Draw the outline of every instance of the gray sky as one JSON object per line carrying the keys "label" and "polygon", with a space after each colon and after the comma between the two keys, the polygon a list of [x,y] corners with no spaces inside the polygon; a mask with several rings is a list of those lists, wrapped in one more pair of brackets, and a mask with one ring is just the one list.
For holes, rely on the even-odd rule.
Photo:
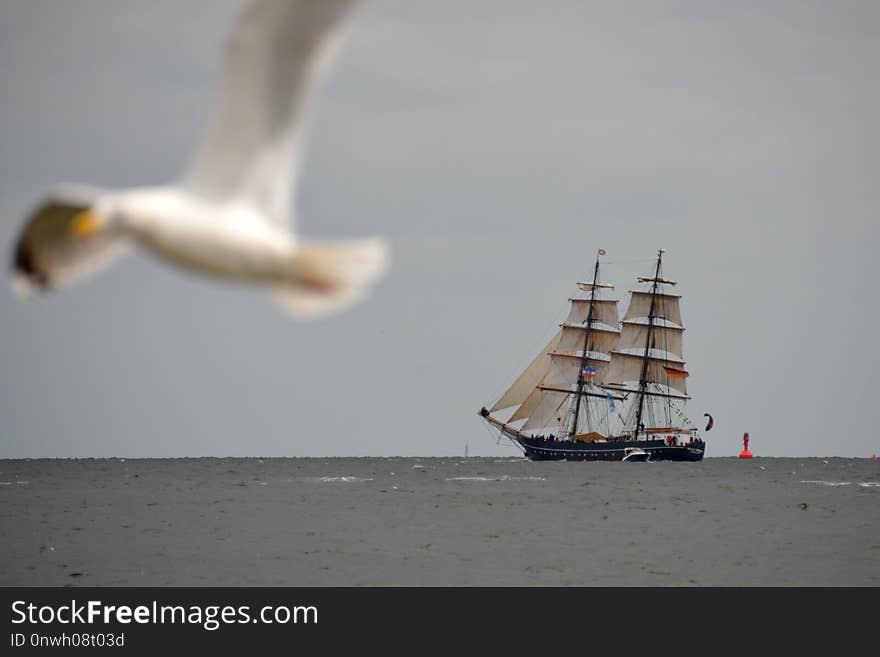
{"label": "gray sky", "polygon": [[[880,455],[876,338],[880,188],[880,95],[875,70],[880,57],[880,5],[874,2],[589,2],[372,0],[356,14],[349,39],[319,95],[297,204],[301,232],[316,237],[388,236],[393,247],[393,268],[368,302],[317,323],[294,323],[258,291],[190,277],[138,254],[82,284],[43,299],[20,301],[4,286],[0,294],[0,457],[459,455],[514,455],[512,446],[498,446],[475,412],[495,400],[553,333],[577,279],[588,274],[596,248],[607,249],[607,276],[625,291],[659,248],[666,248],[666,274],[680,281],[690,393],[689,415],[699,422],[708,410],[717,420],[707,437],[710,456],[738,454],[743,431],[751,432],[753,453],[770,456]],[[211,97],[217,45],[240,1],[1,0],[0,13],[0,248],[8,255],[23,217],[45,190],[61,180],[119,187],[167,182],[182,170]]]}

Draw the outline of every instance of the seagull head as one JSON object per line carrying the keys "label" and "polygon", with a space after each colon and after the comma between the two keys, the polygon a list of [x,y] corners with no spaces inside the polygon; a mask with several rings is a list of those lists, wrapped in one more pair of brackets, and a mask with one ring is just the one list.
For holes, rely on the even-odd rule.
{"label": "seagull head", "polygon": [[71,233],[78,238],[85,238],[102,231],[106,222],[93,209],[89,208],[76,213],[70,225]]}
{"label": "seagull head", "polygon": [[96,203],[83,209],[74,215],[70,224],[70,232],[77,238],[83,239],[97,234],[106,232],[119,223],[119,215],[115,210],[112,204],[105,199],[99,199]]}
{"label": "seagull head", "polygon": [[129,192],[121,194],[107,194],[95,199],[90,205],[85,205],[72,218],[69,225],[69,231],[76,239],[83,239],[93,236],[104,234],[116,236],[122,236],[137,232],[149,222],[156,213],[156,208],[152,207],[155,203],[147,203],[151,196],[139,190],[133,193]]}

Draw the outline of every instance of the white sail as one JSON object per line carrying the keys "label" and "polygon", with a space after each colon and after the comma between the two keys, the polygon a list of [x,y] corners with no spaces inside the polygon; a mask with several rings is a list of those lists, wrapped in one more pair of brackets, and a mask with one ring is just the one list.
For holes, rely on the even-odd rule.
{"label": "white sail", "polygon": [[685,363],[683,359],[683,328],[680,307],[680,295],[666,291],[665,284],[672,282],[658,278],[640,279],[640,281],[652,284],[651,289],[630,289],[630,303],[625,313],[618,346],[612,353],[611,362],[606,375],[606,382],[612,386],[625,386],[630,389],[637,388],[644,372],[645,383],[676,391],[683,396],[687,395]]}
{"label": "white sail", "polygon": [[[593,306],[592,319],[596,322],[612,327],[616,327],[618,323],[617,299],[599,299],[593,301]],[[569,315],[565,320],[565,324],[580,325],[586,323],[590,305],[590,300],[581,298],[571,298],[571,309]]]}
{"label": "white sail", "polygon": [[643,354],[646,344],[650,350],[656,350],[668,359],[671,355],[676,360],[681,360],[683,356],[682,335],[684,329],[655,325],[650,327],[650,345],[648,341],[649,326],[646,319],[644,323],[636,321],[624,321],[618,345],[620,351],[638,350]]}
{"label": "white sail", "polygon": [[[564,424],[568,411],[567,401],[571,396],[567,391],[575,389],[585,361],[594,374],[587,379],[588,384],[600,384],[610,361],[610,354],[617,344],[619,334],[617,300],[608,298],[594,300],[591,325],[586,324],[591,300],[578,297],[569,299],[571,303],[569,314],[560,331],[491,410],[501,409],[519,403],[520,405],[509,418],[507,422],[526,421],[521,430]],[[597,387],[592,394],[597,395],[605,394]],[[598,296],[600,292],[598,284],[596,291],[590,295]],[[586,360],[584,356],[585,337],[587,342]],[[612,287],[602,284],[602,291]]]}
{"label": "white sail", "polygon": [[[682,322],[679,304],[680,295],[658,292],[654,297],[654,317],[667,320],[680,327]],[[651,291],[631,290],[631,298],[629,306],[624,316],[624,320],[650,317],[652,295]]]}
{"label": "white sail", "polygon": [[514,382],[489,411],[501,410],[518,404],[522,404],[535,388],[542,381],[550,366],[550,353],[556,350],[563,331],[558,331],[541,352],[537,355],[526,369]]}
{"label": "white sail", "polygon": [[543,390],[541,393],[540,402],[531,414],[523,427],[523,431],[555,427],[561,428],[565,423],[568,411],[568,401],[572,393]]}
{"label": "white sail", "polygon": [[[582,366],[582,356],[552,353],[547,373],[526,398],[520,406],[511,416],[508,421],[513,422],[528,418],[534,418],[536,413],[542,414],[550,408],[555,408],[558,403],[560,392],[556,390],[545,390],[541,387],[549,387],[567,391],[574,389]],[[593,384],[598,384],[604,381],[606,371],[610,361],[596,358],[588,357],[587,362],[589,367],[595,371],[595,376],[589,378]],[[536,420],[530,419],[523,429],[533,426]],[[603,354],[595,354],[609,360],[610,356]],[[603,394],[598,388],[593,394]]]}
{"label": "white sail", "polygon": [[[616,346],[620,335],[617,329],[590,327],[588,336],[588,328],[583,326],[564,324],[562,329],[560,341],[555,351],[559,353],[579,355],[585,351],[590,352],[597,352],[601,354],[609,354]],[[586,350],[584,349],[585,337],[587,342]]]}
{"label": "white sail", "polygon": [[508,421],[513,422],[529,418],[542,400],[542,390],[536,387],[531,392],[524,402],[521,405],[511,416]]}
{"label": "white sail", "polygon": [[[575,385],[582,367],[582,358],[578,356],[572,356],[552,354],[550,368],[543,381],[543,385],[569,389]],[[595,382],[600,382],[604,381],[606,368],[610,364],[606,361],[588,358],[588,366],[595,372],[595,376],[587,377]]]}
{"label": "white sail", "polygon": [[[614,351],[611,357],[611,362],[605,377],[606,384],[611,386],[620,385],[632,388],[626,384],[638,383],[641,379],[644,360],[643,350],[642,354]],[[679,372],[685,372],[683,360],[671,360],[649,356],[645,377],[646,382],[664,385],[674,389],[683,395],[687,395],[686,380],[686,375],[680,375]]]}

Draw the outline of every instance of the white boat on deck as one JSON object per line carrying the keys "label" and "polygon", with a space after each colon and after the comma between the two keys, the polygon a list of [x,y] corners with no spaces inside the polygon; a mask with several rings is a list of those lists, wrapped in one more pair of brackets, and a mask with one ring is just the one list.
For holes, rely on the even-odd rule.
{"label": "white boat on deck", "polygon": [[625,449],[625,453],[622,459],[622,462],[646,462],[650,460],[650,453],[643,449],[638,447],[629,447]]}

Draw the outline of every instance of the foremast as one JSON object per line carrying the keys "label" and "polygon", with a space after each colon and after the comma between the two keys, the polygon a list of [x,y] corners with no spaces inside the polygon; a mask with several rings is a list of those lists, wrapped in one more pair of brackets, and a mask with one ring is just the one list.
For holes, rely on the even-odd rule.
{"label": "foremast", "polygon": [[[604,378],[620,333],[616,299],[600,296],[600,291],[613,289],[612,285],[599,282],[599,259],[597,255],[592,281],[578,283],[579,290],[588,293],[586,297],[578,295],[569,299],[571,307],[567,317],[551,340],[490,409],[481,409],[481,416],[511,437],[520,437],[536,433],[546,433],[575,438],[584,413],[591,425],[589,403],[581,409],[580,399],[599,398],[606,401],[609,393],[598,385]],[[505,423],[495,418],[490,414],[513,406],[517,406]],[[623,400],[613,393],[611,398]],[[518,428],[512,426],[524,420]]]}
{"label": "foremast", "polygon": [[[611,287],[600,284],[598,279],[599,269],[599,253],[597,253],[592,282],[589,286],[590,294],[586,317],[584,335],[581,352],[581,358],[576,385],[576,390],[573,402],[574,409],[572,415],[572,422],[568,432],[568,439],[574,439],[577,434],[577,430],[582,402],[591,395],[605,399],[605,395],[598,395],[584,390],[587,384],[587,380],[591,373],[595,376],[596,370],[590,367],[590,340],[593,329],[593,324],[595,320],[596,292],[600,287]],[[585,403],[585,410],[589,415],[589,405]]]}

